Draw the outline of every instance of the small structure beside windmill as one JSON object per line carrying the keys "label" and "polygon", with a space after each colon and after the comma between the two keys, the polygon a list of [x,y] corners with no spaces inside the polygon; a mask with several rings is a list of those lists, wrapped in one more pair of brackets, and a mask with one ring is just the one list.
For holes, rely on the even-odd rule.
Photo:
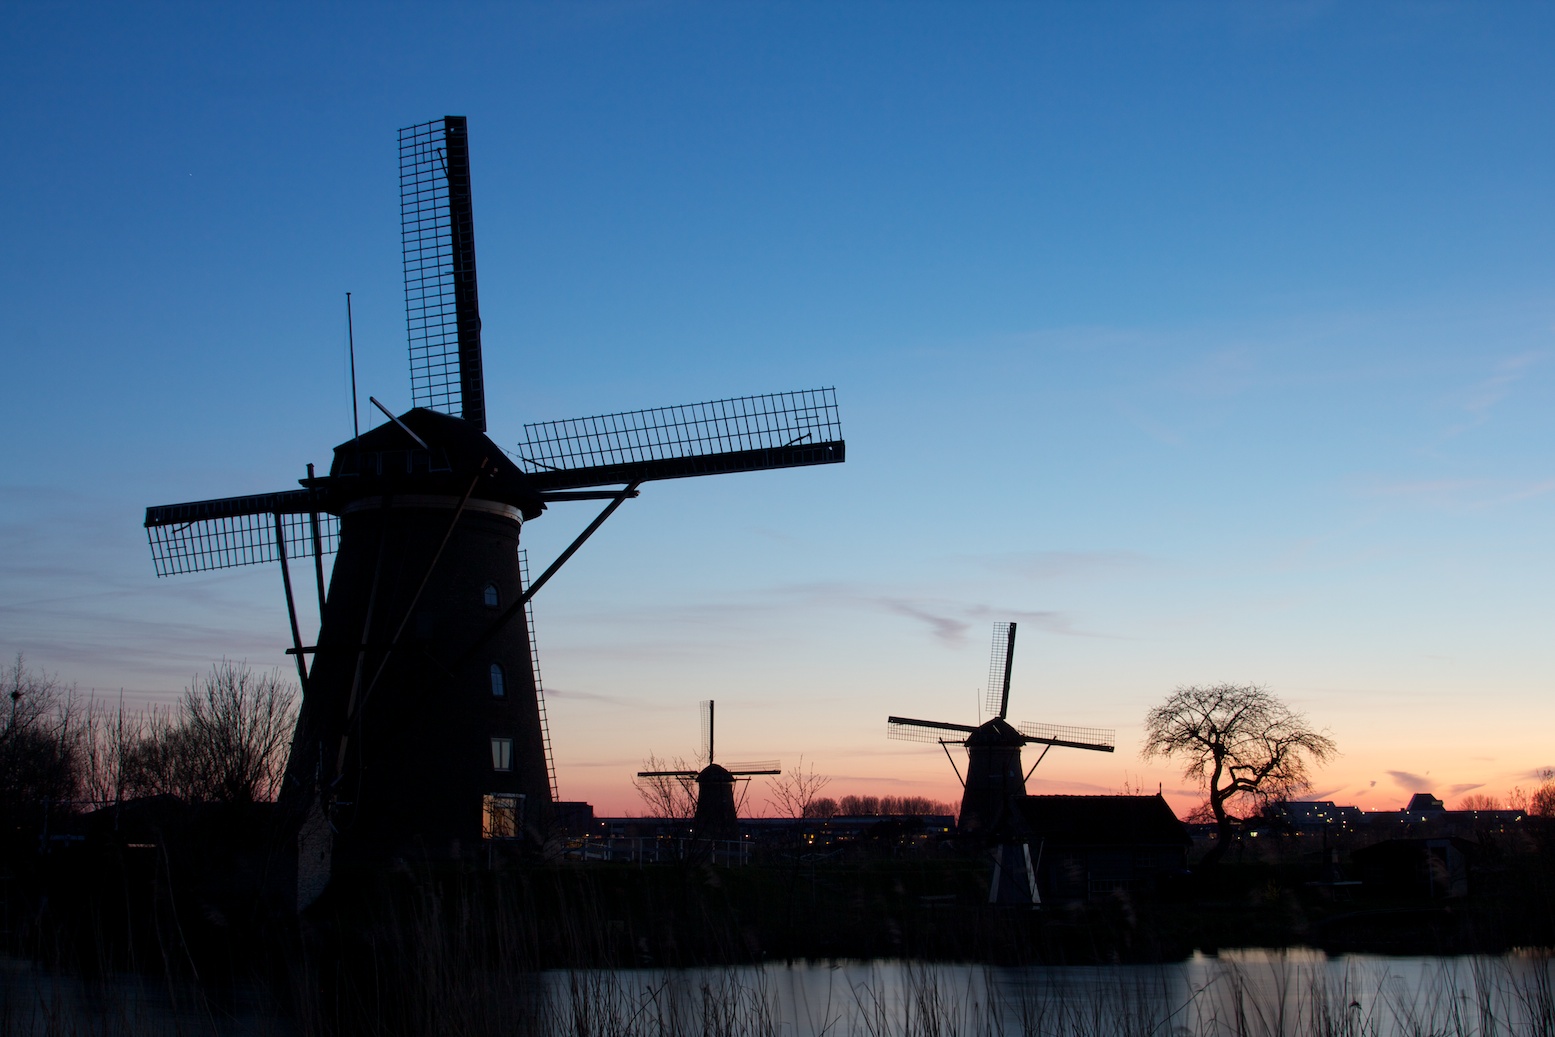
{"label": "small structure beside windmill", "polygon": [[[957,828],[962,838],[979,840],[989,847],[993,862],[989,901],[1004,903],[1039,903],[1039,896],[1029,835],[1017,807],[1026,794],[1026,780],[1053,746],[1105,752],[1114,752],[1115,736],[1113,730],[1033,723],[1009,724],[1007,718],[1017,627],[1016,623],[995,623],[986,704],[992,718],[976,726],[893,716],[888,718],[888,737],[940,744],[964,788]],[[1031,743],[1045,747],[1029,770],[1023,769],[1022,748]],[[966,771],[963,776],[948,748],[952,745],[962,745],[966,752]]]}
{"label": "small structure beside windmill", "polygon": [[[341,866],[377,867],[395,855],[460,856],[491,840],[539,841],[558,793],[529,627],[529,601],[605,520],[649,481],[841,462],[845,455],[834,391],[829,387],[527,425],[513,460],[489,437],[476,277],[467,126],[464,117],[449,116],[400,131],[402,244],[413,408],[398,416],[372,399],[390,420],[337,446],[328,474],[299,480],[301,489],[148,508],[145,523],[158,576],[279,561],[303,700],[281,796],[298,829],[298,903],[306,905]],[[557,502],[604,501],[607,505],[532,583],[525,578],[518,548],[522,526]],[[322,623],[314,645],[303,644],[294,597],[292,563],[311,557]],[[323,557],[337,554],[327,588]]]}
{"label": "small structure beside windmill", "polygon": [[754,776],[777,775],[781,773],[779,761],[719,765],[715,759],[715,700],[701,702],[702,744],[699,758],[707,762],[698,770],[662,770],[637,772],[637,779],[661,780],[666,779],[677,781],[688,787],[693,781],[696,787],[693,831],[701,839],[726,840],[738,838],[739,817],[734,789],[737,782],[747,781]]}

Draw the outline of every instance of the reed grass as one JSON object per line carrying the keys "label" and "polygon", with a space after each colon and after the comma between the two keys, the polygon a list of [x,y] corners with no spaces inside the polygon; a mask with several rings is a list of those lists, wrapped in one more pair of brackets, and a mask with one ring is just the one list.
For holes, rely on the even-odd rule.
{"label": "reed grass", "polygon": [[442,949],[430,946],[414,966],[434,970],[416,990],[382,991],[379,1003],[346,1015],[321,1002],[308,1013],[288,1015],[258,990],[218,998],[184,981],[159,983],[123,976],[87,981],[0,961],[0,1037],[230,1034],[307,1037],[334,1033],[539,1034],[559,1037],[1204,1037],[1555,1037],[1555,964],[1546,952],[1431,962],[1359,959],[1331,962],[1315,955],[1271,954],[1196,960],[1179,966],[1015,969],[899,963],[843,967],[848,982],[825,985],[822,1003],[802,1006],[780,995],[785,982],[798,978],[818,989],[827,965],[681,970],[569,970],[509,977],[487,973],[455,978],[438,962]]}

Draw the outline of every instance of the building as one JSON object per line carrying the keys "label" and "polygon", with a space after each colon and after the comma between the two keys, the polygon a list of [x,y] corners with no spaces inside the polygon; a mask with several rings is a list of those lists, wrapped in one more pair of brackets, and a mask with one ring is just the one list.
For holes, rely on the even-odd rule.
{"label": "building", "polygon": [[1160,794],[1151,796],[1071,795],[1029,796],[1019,801],[1020,815],[1030,833],[1030,845],[1042,902],[1089,900],[1123,891],[1149,894],[1187,871],[1189,832]]}

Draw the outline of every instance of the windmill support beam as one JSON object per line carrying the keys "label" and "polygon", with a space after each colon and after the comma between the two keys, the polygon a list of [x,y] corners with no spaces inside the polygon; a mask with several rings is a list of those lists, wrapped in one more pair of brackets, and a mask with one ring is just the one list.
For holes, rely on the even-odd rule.
{"label": "windmill support beam", "polygon": [[[310,530],[313,546],[316,579],[320,618],[322,622],[326,601],[326,591],[324,579],[322,558],[323,549],[319,513],[316,507],[310,513]],[[310,462],[307,466],[309,483],[315,479],[314,465]]]}
{"label": "windmill support beam", "polygon": [[300,628],[297,617],[285,546],[284,526],[282,514],[278,512],[274,515],[276,546],[280,562],[289,620],[293,638],[300,686],[305,697],[307,694],[308,677],[306,661],[301,650]]}
{"label": "windmill support beam", "polygon": [[960,744],[941,740],[939,743],[957,776],[959,781],[963,788],[965,788],[965,780],[948,748],[949,744]]}
{"label": "windmill support beam", "polygon": [[1043,746],[1044,747],[1038,758],[1025,773],[1023,781],[1029,781],[1036,768],[1041,763],[1048,751],[1052,748],[1051,744]]}
{"label": "windmill support beam", "polygon": [[582,546],[593,533],[604,523],[625,500],[638,495],[638,483],[633,482],[624,489],[611,495],[611,501],[538,578],[534,580],[514,602],[484,630],[465,651],[457,662],[462,663],[468,659],[520,613],[535,594]]}

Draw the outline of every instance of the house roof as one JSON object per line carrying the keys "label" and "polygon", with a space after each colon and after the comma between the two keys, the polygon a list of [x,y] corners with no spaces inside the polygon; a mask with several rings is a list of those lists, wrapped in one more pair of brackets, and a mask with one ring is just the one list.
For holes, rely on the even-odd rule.
{"label": "house roof", "polygon": [[1022,817],[1033,835],[1051,843],[1102,845],[1184,845],[1191,842],[1186,828],[1160,794],[1148,796],[1094,795],[1090,796],[1068,795],[1028,796],[1017,801]]}

